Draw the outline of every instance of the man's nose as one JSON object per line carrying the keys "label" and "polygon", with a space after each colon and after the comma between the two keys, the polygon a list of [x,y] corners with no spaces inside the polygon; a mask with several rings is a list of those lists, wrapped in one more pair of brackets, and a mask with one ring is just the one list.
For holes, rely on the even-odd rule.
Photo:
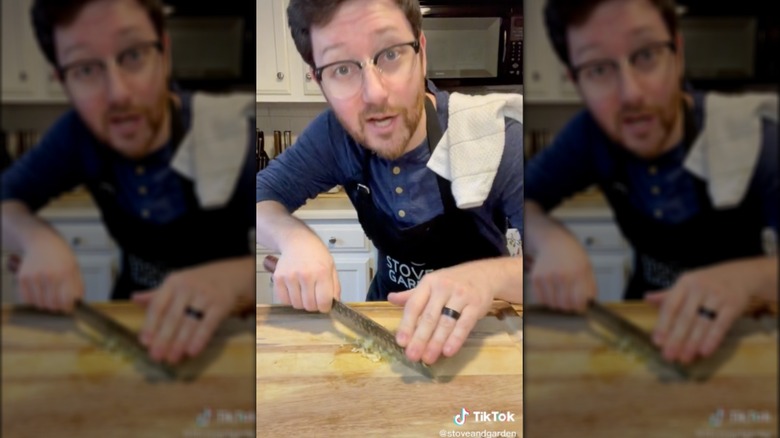
{"label": "man's nose", "polygon": [[122,70],[116,64],[110,64],[106,66],[105,75],[106,84],[108,91],[109,102],[113,105],[123,106],[125,104],[130,100],[131,95],[126,76]]}
{"label": "man's nose", "polygon": [[363,76],[362,87],[362,98],[365,103],[382,107],[387,100],[388,93],[385,87],[381,73],[375,65],[368,64],[361,72]]}

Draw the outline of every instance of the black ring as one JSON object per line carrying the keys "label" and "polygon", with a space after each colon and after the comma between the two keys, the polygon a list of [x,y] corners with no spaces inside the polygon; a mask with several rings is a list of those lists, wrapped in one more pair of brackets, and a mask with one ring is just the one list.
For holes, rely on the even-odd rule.
{"label": "black ring", "polygon": [[699,306],[698,311],[698,315],[699,315],[708,319],[712,320],[716,319],[717,315],[717,312],[713,310],[707,308],[703,306]]}
{"label": "black ring", "polygon": [[447,307],[443,307],[442,310],[442,315],[448,316],[454,319],[454,320],[458,320],[461,315],[460,312],[459,312]]}
{"label": "black ring", "polygon": [[195,319],[199,320],[203,319],[204,315],[204,311],[198,310],[188,305],[185,309],[185,315],[186,315]]}

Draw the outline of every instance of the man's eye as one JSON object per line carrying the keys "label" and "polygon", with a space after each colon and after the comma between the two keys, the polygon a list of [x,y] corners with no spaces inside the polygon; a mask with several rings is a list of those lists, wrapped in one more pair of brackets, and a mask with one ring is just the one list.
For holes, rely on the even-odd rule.
{"label": "man's eye", "polygon": [[99,66],[95,63],[83,63],[85,64],[76,65],[70,69],[72,75],[79,79],[85,79],[90,78],[96,76],[99,72]]}
{"label": "man's eye", "polygon": [[397,49],[390,49],[384,52],[383,51],[382,57],[383,59],[389,61],[393,61],[399,58],[400,56],[400,51]]}

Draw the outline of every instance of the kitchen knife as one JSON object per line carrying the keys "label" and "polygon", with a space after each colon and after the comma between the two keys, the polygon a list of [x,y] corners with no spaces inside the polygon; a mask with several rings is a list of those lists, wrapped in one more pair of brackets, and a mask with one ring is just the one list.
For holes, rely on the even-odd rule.
{"label": "kitchen knife", "polygon": [[[332,304],[332,308],[329,315],[357,333],[362,337],[371,340],[379,349],[382,353],[387,354],[412,369],[429,378],[433,379],[434,377],[431,367],[425,364],[421,361],[413,362],[406,357],[404,349],[396,342],[395,335],[381,325],[359,312],[358,312],[334,298]],[[278,261],[277,257],[269,255],[264,258],[263,266],[270,272],[274,272]]]}
{"label": "kitchen knife", "polygon": [[587,316],[603,326],[635,352],[656,364],[665,370],[680,378],[687,379],[691,378],[691,370],[683,365],[667,361],[663,356],[661,351],[653,342],[650,335],[627,319],[605,307],[596,301],[590,299],[586,312]]}
{"label": "kitchen knife", "polygon": [[105,337],[110,347],[116,348],[119,352],[125,354],[132,359],[139,361],[144,365],[155,371],[159,372],[163,377],[173,380],[177,377],[176,369],[167,364],[156,362],[149,356],[147,349],[138,339],[138,335],[112,318],[97,310],[92,306],[81,300],[77,300],[74,309],[74,316],[88,325]]}
{"label": "kitchen knife", "polygon": [[[74,311],[74,317],[84,322],[106,338],[110,345],[134,360],[138,360],[142,364],[159,373],[167,379],[175,379],[177,374],[174,368],[166,364],[153,361],[148,354],[147,349],[137,338],[137,334],[80,299],[75,302]],[[12,254],[7,261],[8,270],[15,274],[20,266],[21,260],[18,255]],[[39,309],[30,308],[34,311]],[[21,306],[27,308],[29,306]]]}

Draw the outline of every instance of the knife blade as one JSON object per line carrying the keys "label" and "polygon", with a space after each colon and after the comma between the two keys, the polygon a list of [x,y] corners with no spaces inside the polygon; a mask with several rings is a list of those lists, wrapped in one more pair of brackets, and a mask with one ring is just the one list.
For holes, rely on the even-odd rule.
{"label": "knife blade", "polygon": [[[330,316],[343,324],[364,338],[371,340],[379,347],[380,351],[388,355],[410,368],[429,378],[434,379],[432,368],[421,361],[413,362],[406,357],[404,348],[396,342],[395,335],[383,326],[359,312],[333,298]],[[266,270],[272,273],[275,272],[278,257],[267,255],[262,263]]]}
{"label": "knife blade", "polygon": [[132,331],[112,318],[99,311],[82,300],[77,300],[74,309],[74,316],[88,325],[115,344],[117,349],[134,360],[138,360],[144,365],[158,372],[164,377],[168,379],[176,379],[177,375],[176,369],[168,364],[156,362],[149,356],[147,349],[137,338],[137,334]]}
{"label": "knife blade", "polygon": [[587,316],[601,325],[613,334],[629,345],[637,353],[651,361],[665,370],[682,379],[687,379],[691,378],[691,373],[689,368],[677,363],[667,361],[663,356],[661,351],[652,340],[649,334],[622,316],[616,313],[594,300],[590,300],[586,312]]}

